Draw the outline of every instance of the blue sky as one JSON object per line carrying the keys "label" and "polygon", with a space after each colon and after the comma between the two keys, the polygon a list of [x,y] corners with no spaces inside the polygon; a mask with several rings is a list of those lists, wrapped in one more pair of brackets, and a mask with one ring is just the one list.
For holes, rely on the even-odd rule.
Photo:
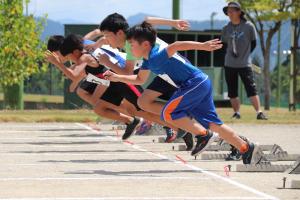
{"label": "blue sky", "polygon": [[[36,16],[42,16],[48,13],[48,18],[58,21],[62,23],[66,23],[74,21],[80,23],[97,23],[106,16],[114,12],[120,13],[127,17],[140,13],[146,13],[167,18],[171,18],[172,14],[171,7],[172,9],[172,0],[31,0],[31,1],[28,7],[30,13],[34,14]],[[212,12],[217,12],[215,19],[226,19],[226,16],[223,14],[222,9],[226,4],[226,0],[181,0],[181,18],[183,19],[200,20],[198,21],[209,20]]]}

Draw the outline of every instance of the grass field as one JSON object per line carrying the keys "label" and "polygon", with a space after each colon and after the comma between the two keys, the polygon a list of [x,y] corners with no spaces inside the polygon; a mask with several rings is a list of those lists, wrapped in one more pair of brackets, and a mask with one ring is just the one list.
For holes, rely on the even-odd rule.
{"label": "grass field", "polygon": [[[63,96],[55,95],[44,95],[28,94],[24,94],[24,101],[27,102],[35,102],[52,103],[64,103],[64,98]],[[4,100],[3,99],[3,94],[0,94],[0,101]]]}
{"label": "grass field", "polygon": [[[94,122],[99,118],[90,110],[35,110],[13,111],[0,111],[0,121],[5,122]],[[266,112],[270,120],[264,121],[256,121],[256,114],[251,106],[242,105],[241,110],[242,120],[231,120],[232,110],[231,108],[218,108],[218,112],[222,120],[226,123],[245,123],[278,124],[300,124],[300,111],[290,112],[286,109],[282,108],[271,108],[271,111]]]}
{"label": "grass field", "polygon": [[0,121],[5,122],[95,122],[98,118],[92,111],[88,110],[26,110],[22,111],[0,111]]}

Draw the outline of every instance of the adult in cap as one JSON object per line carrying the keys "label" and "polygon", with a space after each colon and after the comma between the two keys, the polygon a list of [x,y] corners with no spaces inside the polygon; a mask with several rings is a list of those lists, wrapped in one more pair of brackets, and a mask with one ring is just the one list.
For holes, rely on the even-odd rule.
{"label": "adult in cap", "polygon": [[257,90],[252,69],[251,53],[252,53],[256,46],[257,34],[254,25],[250,22],[244,17],[245,13],[241,8],[241,5],[237,2],[230,2],[223,9],[224,14],[228,16],[230,21],[222,30],[222,40],[226,49],[225,62],[225,77],[228,89],[228,96],[230,100],[234,113],[232,118],[239,119],[241,118],[240,109],[240,102],[238,96],[238,77],[240,77],[244,85],[247,94],[254,108],[257,113],[256,120],[266,120],[267,118],[261,110],[260,101]]}

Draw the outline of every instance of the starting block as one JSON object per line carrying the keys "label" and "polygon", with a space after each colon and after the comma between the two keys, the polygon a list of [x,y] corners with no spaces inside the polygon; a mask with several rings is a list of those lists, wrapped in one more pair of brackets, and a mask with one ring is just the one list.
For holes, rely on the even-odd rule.
{"label": "starting block", "polygon": [[[231,150],[231,146],[229,144],[225,143],[221,145],[217,144],[213,144],[209,146],[206,150],[207,151],[229,151]],[[259,145],[262,151],[270,151],[273,147],[273,145]],[[178,149],[183,149],[183,148],[179,146],[184,146],[185,148],[185,145],[178,145],[178,148],[175,148],[179,150],[177,151],[181,151]],[[218,156],[219,159],[223,158],[225,156],[221,157],[223,156]],[[226,153],[225,155],[227,155]]]}
{"label": "starting block", "polygon": [[[231,151],[231,146],[227,143],[223,143],[221,144],[213,144],[208,147],[206,151]],[[271,151],[274,145],[259,145],[262,151]]]}
{"label": "starting block", "polygon": [[295,163],[289,168],[285,171],[286,173],[291,174],[300,174],[300,158],[298,158],[296,162],[295,160]]}
{"label": "starting block", "polygon": [[[282,152],[275,154],[266,154],[265,156],[267,160],[272,161],[296,161],[300,156],[300,154],[289,154],[285,151],[286,152]],[[224,153],[213,154],[209,153],[204,153],[202,154],[201,155],[201,159],[204,160],[224,160],[227,156],[228,158],[228,154]]]}
{"label": "starting block", "polygon": [[289,188],[294,189],[300,189],[300,180],[292,180],[291,183],[291,187]]}
{"label": "starting block", "polygon": [[101,130],[107,131],[116,130],[124,130],[126,129],[126,125],[121,124],[116,122],[111,122],[113,123],[100,123],[96,124],[101,128]]}
{"label": "starting block", "polygon": [[[165,137],[159,137],[158,139],[158,143],[165,143]],[[184,141],[180,138],[178,138],[176,139],[171,143],[181,143]]]}
{"label": "starting block", "polygon": [[279,189],[300,189],[300,180],[294,180],[288,181],[289,185],[288,183],[287,185],[287,177],[283,177],[283,183],[282,188]]}
{"label": "starting block", "polygon": [[[263,156],[269,161],[296,161],[300,156],[300,154],[289,154],[280,147],[279,145],[275,144],[270,148],[270,145],[260,145],[260,147],[263,151],[267,149],[270,149],[270,153],[268,154],[264,154]],[[208,153],[205,153],[201,154],[201,159],[204,160],[224,160],[227,156],[228,158],[228,154],[224,153],[214,153],[216,154]]]}
{"label": "starting block", "polygon": [[300,174],[300,158],[297,158],[299,159],[295,161],[294,164],[290,165],[277,165],[271,164],[271,162],[270,161],[266,162],[263,162],[259,164],[253,165],[241,165],[243,164],[236,165],[236,171],[239,172],[284,172],[290,174]]}
{"label": "starting block", "polygon": [[111,130],[125,130],[126,128],[126,126],[124,125],[113,125]]}
{"label": "starting block", "polygon": [[173,145],[172,150],[179,151],[186,151],[186,147],[187,149],[186,145],[176,145],[178,146]]}
{"label": "starting block", "polygon": [[236,171],[239,172],[284,172],[292,166],[290,165],[273,165],[269,163],[263,163],[265,164],[249,165],[244,165],[242,164],[236,165]]}

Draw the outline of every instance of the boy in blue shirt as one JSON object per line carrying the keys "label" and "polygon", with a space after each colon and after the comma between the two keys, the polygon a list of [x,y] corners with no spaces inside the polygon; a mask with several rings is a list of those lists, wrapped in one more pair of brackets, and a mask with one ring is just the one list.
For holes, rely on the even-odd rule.
{"label": "boy in blue shirt", "polygon": [[192,50],[199,50],[212,51],[222,48],[221,41],[217,39],[209,41],[203,43],[190,41],[178,41],[165,47],[155,45],[156,36],[157,34],[154,28],[149,24],[145,22],[129,29],[127,36],[131,46],[134,57],[143,57],[144,61],[140,71],[137,75],[120,75],[109,71],[104,74],[107,79],[113,81],[120,81],[137,85],[146,82],[151,71],[157,74],[167,74],[179,88],[165,105],[158,102],[153,105],[153,109],[160,111],[162,120],[172,124],[196,135],[200,135],[201,139],[197,146],[196,150],[200,153],[204,151],[215,139],[217,135],[211,131],[219,133],[219,136],[237,148],[241,152],[244,164],[256,164],[261,159],[256,157],[259,147],[250,142],[242,140],[231,128],[226,125],[219,119],[215,109],[212,93],[212,86],[208,76],[177,53],[177,51]]}

